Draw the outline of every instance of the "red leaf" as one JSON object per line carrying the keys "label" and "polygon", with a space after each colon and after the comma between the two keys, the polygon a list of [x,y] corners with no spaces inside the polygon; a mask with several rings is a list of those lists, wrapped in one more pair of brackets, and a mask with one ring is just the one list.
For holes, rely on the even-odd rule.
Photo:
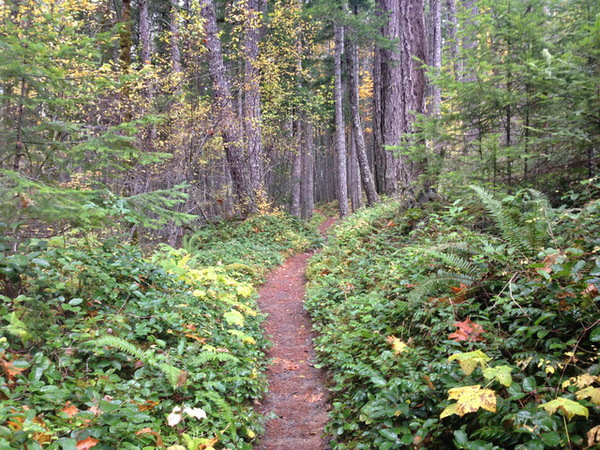
{"label": "red leaf", "polygon": [[452,324],[458,328],[455,333],[450,334],[448,337],[451,339],[458,341],[471,341],[471,342],[484,340],[479,336],[486,331],[480,325],[475,323],[470,320],[470,318],[466,318],[463,322],[457,322]]}

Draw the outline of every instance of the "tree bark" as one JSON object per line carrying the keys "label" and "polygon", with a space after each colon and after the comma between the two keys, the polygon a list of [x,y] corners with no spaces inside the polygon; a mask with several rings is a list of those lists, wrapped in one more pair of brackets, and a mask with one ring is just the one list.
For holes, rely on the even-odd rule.
{"label": "tree bark", "polygon": [[337,181],[337,194],[340,216],[344,217],[349,214],[348,206],[347,161],[343,109],[342,61],[344,34],[342,25],[335,22],[335,51],[334,72],[335,84],[334,88],[335,106],[336,149]]}
{"label": "tree bark", "polygon": [[140,37],[141,55],[142,65],[151,64],[151,53],[150,38],[149,23],[148,0],[139,0],[139,29]]}
{"label": "tree bark", "polygon": [[379,201],[372,174],[370,169],[360,114],[359,103],[359,76],[358,49],[356,44],[351,38],[346,41],[349,66],[348,67],[349,75],[348,80],[349,98],[352,120],[352,131],[356,149],[356,154],[362,182],[366,195],[368,205],[372,205]]}
{"label": "tree bark", "polygon": [[[429,55],[427,63],[436,75],[440,73],[442,65],[442,49],[441,26],[441,4],[440,0],[429,0]],[[441,107],[441,98],[442,94],[440,86],[432,83],[429,83],[429,92],[430,104],[428,109],[428,113],[433,116],[439,116]]]}
{"label": "tree bark", "polygon": [[382,104],[381,71],[381,49],[374,47],[373,83],[373,112],[372,116],[373,136],[373,153],[375,185],[378,193],[384,193],[385,167],[385,151],[383,145],[383,134],[382,123],[383,113]]}
{"label": "tree bark", "polygon": [[304,219],[309,219],[312,217],[314,208],[314,131],[312,122],[305,118],[302,122],[302,139],[303,143],[302,162],[302,173],[301,177],[302,181],[301,192],[301,217]]}
{"label": "tree bark", "polygon": [[225,152],[231,175],[234,197],[241,209],[243,216],[256,211],[256,206],[248,178],[248,172],[245,167],[243,155],[243,131],[240,123],[234,111],[229,81],[226,74],[216,20],[215,8],[213,0],[203,0],[201,14],[205,21],[206,44],[210,73],[213,89],[214,105],[219,116]]}
{"label": "tree bark", "polygon": [[121,19],[121,27],[119,33],[119,43],[120,53],[119,55],[121,64],[121,68],[124,73],[128,73],[130,69],[131,63],[132,30],[131,29],[131,0],[122,0]]}
{"label": "tree bark", "polygon": [[248,9],[245,26],[244,51],[245,60],[244,73],[245,87],[244,91],[243,118],[244,130],[246,138],[251,187],[255,195],[265,195],[264,188],[264,164],[261,113],[261,101],[259,87],[260,76],[257,65],[259,53],[259,38],[262,6],[263,0],[247,0],[246,5]]}
{"label": "tree bark", "polygon": [[387,195],[392,196],[396,194],[399,180],[398,173],[399,158],[395,157],[392,151],[385,147],[391,146],[396,147],[400,145],[402,130],[406,127],[403,122],[405,118],[401,112],[402,100],[401,85],[402,75],[400,61],[400,52],[398,47],[400,38],[400,23],[399,19],[400,11],[400,2],[393,0],[378,0],[380,6],[388,19],[382,30],[383,36],[391,42],[393,47],[380,48],[381,104],[382,143],[385,167],[383,192]]}
{"label": "tree bark", "polygon": [[291,199],[290,214],[300,218],[301,215],[301,210],[302,166],[302,156],[303,148],[301,136],[301,131],[302,129],[299,117],[294,123],[294,138],[299,145],[297,146],[293,161],[291,185]]}
{"label": "tree bark", "polygon": [[182,63],[180,47],[180,36],[178,20],[177,6],[176,0],[171,0],[170,5],[169,22],[170,20],[170,41],[171,69],[172,73],[182,73]]}

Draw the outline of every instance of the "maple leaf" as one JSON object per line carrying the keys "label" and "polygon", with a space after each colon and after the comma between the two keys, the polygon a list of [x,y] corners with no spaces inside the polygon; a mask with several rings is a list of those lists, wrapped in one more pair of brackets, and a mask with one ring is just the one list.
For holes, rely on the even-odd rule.
{"label": "maple leaf", "polygon": [[408,345],[398,338],[392,335],[391,335],[387,337],[387,342],[391,344],[393,351],[394,355],[399,355],[403,353],[409,348]]}
{"label": "maple leaf", "polygon": [[592,402],[597,405],[600,405],[600,388],[596,388],[589,386],[576,392],[576,396],[578,400],[580,400],[589,397]]}
{"label": "maple leaf", "polygon": [[453,340],[460,341],[468,341],[472,342],[479,341],[484,341],[480,336],[485,331],[482,326],[471,321],[469,317],[463,321],[452,324],[458,328],[456,332],[449,335],[448,338]]}
{"label": "maple leaf", "polygon": [[589,417],[589,413],[588,409],[579,403],[572,400],[567,399],[563,397],[558,397],[556,399],[538,406],[538,408],[543,408],[551,415],[555,414],[557,410],[560,410],[566,417],[569,420],[576,415],[581,415],[587,418]]}
{"label": "maple leaf", "polygon": [[77,441],[76,448],[78,450],[87,450],[95,446],[99,443],[99,440],[90,436],[78,442]]}
{"label": "maple leaf", "polygon": [[482,389],[480,385],[472,385],[463,387],[453,388],[448,391],[450,400],[457,400],[457,403],[450,405],[440,414],[440,418],[444,418],[449,416],[455,414],[461,417],[468,413],[477,411],[481,408],[492,412],[496,412],[496,397],[494,391],[490,389]]}
{"label": "maple leaf", "polygon": [[492,360],[485,353],[480,350],[464,353],[460,352],[452,355],[448,358],[448,361],[458,360],[459,364],[466,375],[470,375],[475,369],[479,365],[483,370],[487,368],[487,363]]}
{"label": "maple leaf", "polygon": [[588,448],[592,447],[595,444],[600,442],[600,425],[598,425],[588,431],[586,435],[587,435],[588,441]]}

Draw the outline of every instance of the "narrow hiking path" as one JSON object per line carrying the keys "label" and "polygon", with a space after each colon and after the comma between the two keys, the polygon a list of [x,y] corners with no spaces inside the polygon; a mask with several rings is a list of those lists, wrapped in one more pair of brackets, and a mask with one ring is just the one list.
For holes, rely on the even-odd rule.
{"label": "narrow hiking path", "polygon": [[[271,273],[263,286],[259,291],[259,306],[268,316],[264,326],[273,343],[272,347],[266,355],[274,361],[267,371],[270,389],[258,410],[263,414],[273,413],[275,417],[267,421],[265,434],[257,448],[261,450],[318,450],[327,448],[327,443],[323,436],[323,429],[327,419],[328,406],[324,372],[313,367],[316,357],[312,343],[311,323],[308,315],[303,306],[305,291],[305,272],[311,253],[302,253],[289,258],[281,267]],[[320,226],[320,230],[323,235],[335,219],[329,219]]]}

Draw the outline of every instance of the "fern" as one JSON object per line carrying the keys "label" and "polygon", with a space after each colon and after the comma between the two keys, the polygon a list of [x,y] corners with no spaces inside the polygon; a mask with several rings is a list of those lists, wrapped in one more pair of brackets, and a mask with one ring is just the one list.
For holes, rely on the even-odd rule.
{"label": "fern", "polygon": [[443,262],[449,267],[454,269],[458,272],[468,275],[472,276],[476,276],[480,275],[480,269],[476,266],[466,259],[458,255],[450,253],[446,253],[432,249],[427,249],[426,253]]}
{"label": "fern", "polygon": [[204,365],[209,362],[239,362],[239,358],[231,354],[223,352],[214,352],[206,351],[190,358],[189,361],[190,365],[195,366],[200,366]]}
{"label": "fern", "polygon": [[471,286],[478,278],[469,275],[456,273],[452,273],[444,271],[439,271],[437,275],[426,280],[420,284],[412,291],[410,293],[408,297],[411,301],[419,300],[431,293],[437,290],[447,288],[461,283],[467,286]]}
{"label": "fern", "polygon": [[185,375],[184,371],[174,366],[164,362],[165,357],[157,354],[150,350],[144,351],[127,340],[114,336],[105,336],[89,342],[96,347],[102,347],[106,346],[113,347],[138,359],[147,365],[159,369],[167,378],[174,389],[181,386],[184,382]]}
{"label": "fern", "polygon": [[508,208],[480,186],[470,186],[477,194],[499,229],[503,238],[514,248],[525,256],[535,256],[551,234],[551,222],[548,215],[551,210],[547,197],[539,191],[529,189],[520,193],[523,197],[527,192],[529,198],[524,200],[524,204],[528,207],[529,211],[521,213],[515,218]]}
{"label": "fern", "polygon": [[475,191],[500,230],[503,236],[509,243],[523,254],[528,255],[532,253],[532,249],[528,241],[523,234],[523,230],[517,222],[507,211],[500,201],[496,199],[488,192],[481,187],[473,185],[469,187]]}

